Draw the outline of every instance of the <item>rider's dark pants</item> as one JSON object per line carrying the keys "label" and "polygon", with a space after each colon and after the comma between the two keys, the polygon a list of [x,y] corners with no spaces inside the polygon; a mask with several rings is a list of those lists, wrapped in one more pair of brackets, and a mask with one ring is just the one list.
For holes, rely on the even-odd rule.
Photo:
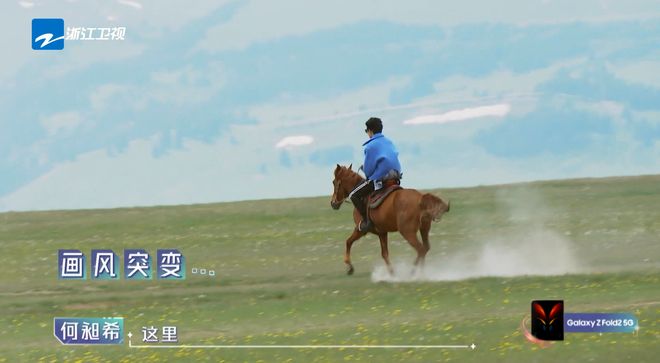
{"label": "rider's dark pants", "polygon": [[362,216],[363,220],[367,220],[367,197],[375,190],[374,181],[367,180],[357,186],[349,195],[349,197],[354,205],[358,210]]}

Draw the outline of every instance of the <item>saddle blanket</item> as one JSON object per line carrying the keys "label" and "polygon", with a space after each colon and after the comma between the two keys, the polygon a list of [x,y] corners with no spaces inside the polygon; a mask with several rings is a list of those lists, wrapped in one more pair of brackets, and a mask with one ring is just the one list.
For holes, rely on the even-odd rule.
{"label": "saddle blanket", "polygon": [[374,209],[380,206],[387,196],[393,192],[403,188],[399,185],[391,185],[377,191],[372,194],[369,198],[368,205],[370,209]]}

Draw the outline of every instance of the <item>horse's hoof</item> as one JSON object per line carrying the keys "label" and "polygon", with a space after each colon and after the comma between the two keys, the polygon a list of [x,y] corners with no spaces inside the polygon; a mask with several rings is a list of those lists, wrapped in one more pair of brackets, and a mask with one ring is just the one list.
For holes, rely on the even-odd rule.
{"label": "horse's hoof", "polygon": [[352,265],[348,267],[347,271],[347,275],[352,275],[354,273],[354,269]]}

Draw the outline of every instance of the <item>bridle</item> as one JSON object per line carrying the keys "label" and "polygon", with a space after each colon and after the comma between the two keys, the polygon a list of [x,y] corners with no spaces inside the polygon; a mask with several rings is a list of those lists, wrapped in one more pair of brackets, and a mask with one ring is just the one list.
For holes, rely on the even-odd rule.
{"label": "bridle", "polygon": [[[331,201],[331,206],[335,209],[339,209],[339,208],[344,202],[348,203],[352,203],[350,199],[348,197],[350,194],[350,192],[346,192],[342,187],[342,178],[337,179],[337,183],[334,187],[333,198]],[[340,193],[341,191],[342,197],[343,198],[338,198]]]}

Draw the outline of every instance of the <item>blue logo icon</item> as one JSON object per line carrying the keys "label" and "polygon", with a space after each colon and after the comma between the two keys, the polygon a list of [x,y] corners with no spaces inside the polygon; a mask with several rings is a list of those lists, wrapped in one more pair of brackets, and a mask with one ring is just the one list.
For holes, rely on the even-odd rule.
{"label": "blue logo icon", "polygon": [[36,18],[32,20],[32,50],[62,50],[64,47],[64,20],[60,18]]}

